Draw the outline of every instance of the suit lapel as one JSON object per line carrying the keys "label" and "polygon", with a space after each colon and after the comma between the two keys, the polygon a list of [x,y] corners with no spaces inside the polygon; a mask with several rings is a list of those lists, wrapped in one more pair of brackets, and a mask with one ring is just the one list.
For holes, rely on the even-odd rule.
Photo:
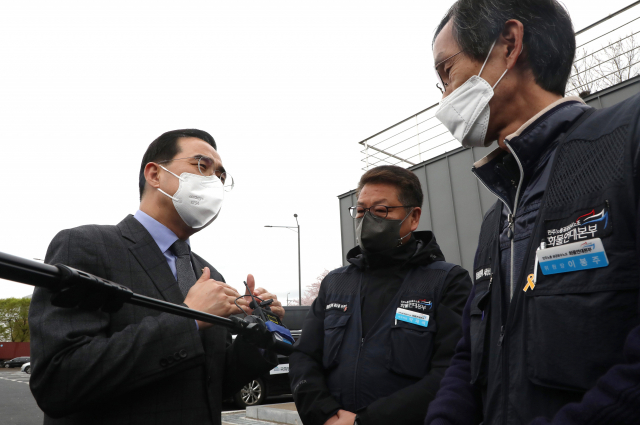
{"label": "suit lapel", "polygon": [[132,215],[129,215],[117,225],[123,237],[130,241],[129,249],[132,254],[151,279],[162,296],[165,300],[176,304],[180,304],[184,301],[184,297],[181,292],[166,259],[156,243],[148,232]]}

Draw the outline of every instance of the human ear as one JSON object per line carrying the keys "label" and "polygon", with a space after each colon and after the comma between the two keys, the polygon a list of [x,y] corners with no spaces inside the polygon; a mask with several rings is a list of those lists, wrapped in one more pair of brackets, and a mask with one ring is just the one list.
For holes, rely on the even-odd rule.
{"label": "human ear", "polygon": [[516,64],[523,51],[524,26],[520,21],[513,19],[506,22],[500,36],[500,43],[506,46],[505,58],[507,69],[512,69]]}
{"label": "human ear", "polygon": [[146,164],[144,171],[145,181],[152,187],[156,188],[156,189],[160,187],[159,176],[159,166],[152,162]]}
{"label": "human ear", "polygon": [[421,208],[419,207],[415,207],[412,212],[410,217],[411,223],[411,232],[415,231],[418,227],[421,215]]}

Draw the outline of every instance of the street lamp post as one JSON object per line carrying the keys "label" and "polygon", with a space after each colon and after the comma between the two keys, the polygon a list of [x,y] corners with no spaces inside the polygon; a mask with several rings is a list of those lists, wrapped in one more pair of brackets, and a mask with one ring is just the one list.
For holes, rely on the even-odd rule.
{"label": "street lamp post", "polygon": [[[276,226],[266,225],[263,227],[278,228],[297,229],[292,231],[297,232],[298,236],[298,264],[299,286],[299,305],[302,306],[301,279],[301,261],[300,238],[300,226],[298,220],[298,215],[294,213],[294,219],[295,217],[297,226]],[[287,300],[288,302],[288,297]]]}

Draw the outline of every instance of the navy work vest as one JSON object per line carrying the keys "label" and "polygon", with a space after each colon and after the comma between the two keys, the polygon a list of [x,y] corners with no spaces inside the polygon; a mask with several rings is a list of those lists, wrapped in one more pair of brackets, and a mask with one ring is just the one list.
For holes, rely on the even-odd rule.
{"label": "navy work vest", "polygon": [[[362,273],[358,268],[352,265],[329,275],[325,279],[327,286],[324,326],[323,364],[327,383],[333,397],[348,411],[355,412],[380,398],[388,396],[422,379],[429,371],[437,325],[435,316],[446,277],[455,264],[437,261],[426,266],[416,267],[408,273],[393,300],[381,313],[379,319],[363,340],[362,335],[360,292]],[[396,310],[402,305],[429,315],[429,321],[426,327],[402,321],[395,321]],[[417,304],[425,306],[424,310],[416,308]]]}
{"label": "navy work vest", "polygon": [[[640,276],[636,237],[638,188],[633,165],[639,134],[635,128],[640,110],[640,98],[636,96],[628,101],[592,114],[558,146],[555,161],[530,240],[528,251],[510,303],[508,293],[503,293],[505,276],[500,276],[500,204],[496,203],[485,216],[474,263],[475,296],[470,305],[471,383],[481,388],[485,423],[498,424],[524,424],[539,416],[550,418],[567,403],[580,401],[587,390],[594,387],[598,379],[614,365],[624,363],[623,346],[629,331],[639,324],[638,295]],[[601,238],[609,263],[609,267],[546,275],[538,271],[535,288],[526,290],[527,276],[534,273],[536,249],[543,240],[550,246],[588,240],[595,237]],[[581,225],[580,217],[599,213],[605,218],[596,223]]]}

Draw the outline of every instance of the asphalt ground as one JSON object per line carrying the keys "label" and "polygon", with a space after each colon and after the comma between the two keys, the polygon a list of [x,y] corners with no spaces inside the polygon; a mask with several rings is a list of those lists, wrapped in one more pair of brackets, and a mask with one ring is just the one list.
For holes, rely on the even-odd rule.
{"label": "asphalt ground", "polygon": [[3,425],[42,425],[44,414],[37,405],[28,386],[30,375],[20,371],[20,368],[10,368],[8,369],[0,369],[0,423]]}
{"label": "asphalt ground", "polygon": [[[29,381],[30,375],[20,371],[20,368],[10,368],[8,369],[0,368],[0,424],[5,425],[42,425],[44,417],[43,413],[37,405],[29,388]],[[292,401],[292,396],[276,396],[267,399],[267,403],[283,403]],[[222,412],[240,411],[235,404],[226,402],[222,406]],[[245,423],[252,423],[248,421]]]}

